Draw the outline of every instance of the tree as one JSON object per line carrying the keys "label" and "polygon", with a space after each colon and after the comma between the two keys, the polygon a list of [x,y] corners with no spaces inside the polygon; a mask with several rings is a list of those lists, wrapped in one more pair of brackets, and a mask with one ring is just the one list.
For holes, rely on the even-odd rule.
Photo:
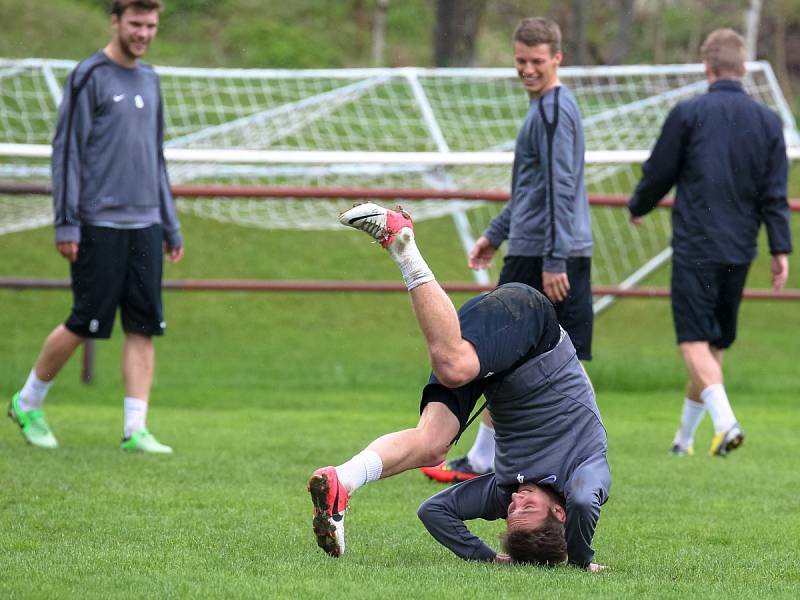
{"label": "tree", "polygon": [[746,14],[745,25],[745,37],[746,59],[749,61],[755,60],[757,52],[758,33],[762,7],[762,0],[750,0],[750,4],[749,9]]}
{"label": "tree", "polygon": [[374,66],[382,66],[384,62],[385,32],[386,26],[386,15],[389,5],[389,0],[376,0],[375,16],[373,22],[373,32],[372,61]]}
{"label": "tree", "polygon": [[634,0],[619,0],[619,23],[617,36],[608,58],[607,63],[613,65],[623,63],[630,52],[632,39],[632,28],[634,16]]}
{"label": "tree", "polygon": [[468,67],[475,66],[476,58],[476,41],[480,25],[481,18],[486,6],[486,0],[437,0],[433,43],[434,53],[434,64],[438,67]]}
{"label": "tree", "polygon": [[591,9],[586,0],[573,0],[575,52],[574,63],[578,65],[586,65],[588,58],[586,30],[587,14]]}

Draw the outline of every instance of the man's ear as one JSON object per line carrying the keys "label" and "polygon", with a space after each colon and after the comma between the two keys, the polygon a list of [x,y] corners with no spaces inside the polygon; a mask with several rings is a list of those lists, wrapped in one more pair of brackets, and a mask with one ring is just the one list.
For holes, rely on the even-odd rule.
{"label": "man's ear", "polygon": [[558,503],[554,503],[551,509],[552,513],[559,522],[563,524],[566,520],[566,511],[564,507]]}

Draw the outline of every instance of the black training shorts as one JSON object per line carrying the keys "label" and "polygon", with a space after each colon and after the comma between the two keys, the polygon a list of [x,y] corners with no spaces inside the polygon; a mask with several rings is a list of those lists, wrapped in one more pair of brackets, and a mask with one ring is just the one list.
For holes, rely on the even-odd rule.
{"label": "black training shorts", "polygon": [[120,307],[122,324],[124,332],[147,336],[162,335],[165,327],[161,296],[163,239],[161,226],[157,225],[136,229],[119,229],[84,225],[81,229],[81,238],[77,261],[71,265],[73,309],[64,326],[77,335],[92,338],[110,338],[117,308]]}
{"label": "black training shorts", "polygon": [[556,346],[560,338],[560,328],[552,305],[543,294],[525,284],[511,283],[499,287],[488,293],[470,299],[458,310],[462,337],[474,346],[480,362],[480,373],[473,381],[459,388],[445,388],[432,373],[423,391],[420,407],[420,413],[429,402],[443,402],[460,421],[460,433],[464,430],[471,414],[489,381],[504,374],[534,357],[544,353]]}
{"label": "black training shorts", "polygon": [[673,317],[678,343],[698,341],[708,342],[713,347],[721,349],[728,348],[736,338],[738,312],[748,271],[750,265],[687,265],[673,260],[671,279],[671,300]]}
{"label": "black training shorts", "polygon": [[[591,360],[592,354],[593,316],[591,282],[591,257],[575,257],[567,259],[567,275],[570,285],[569,293],[563,301],[554,305],[558,321],[569,335],[580,360]],[[499,285],[514,281],[524,283],[543,292],[542,271],[543,262],[542,257],[514,256],[506,256],[499,280]]]}

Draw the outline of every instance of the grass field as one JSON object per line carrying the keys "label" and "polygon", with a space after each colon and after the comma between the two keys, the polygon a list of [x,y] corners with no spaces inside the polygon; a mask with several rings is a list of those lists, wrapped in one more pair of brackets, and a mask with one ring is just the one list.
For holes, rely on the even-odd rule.
{"label": "grass field", "polygon": [[[78,383],[78,361],[69,364],[48,396],[47,414],[62,447],[55,453],[28,448],[11,422],[0,423],[0,598],[138,597],[377,598],[655,597],[790,598],[800,597],[800,514],[797,509],[800,414],[798,410],[797,337],[800,309],[792,303],[750,301],[743,305],[738,343],[725,359],[730,398],[748,435],[746,445],[726,460],[703,456],[712,431],[707,419],[697,436],[698,457],[677,459],[666,455],[682,402],[683,370],[675,349],[667,300],[624,300],[599,317],[596,326],[595,359],[589,366],[609,435],[613,486],[595,537],[596,559],[610,567],[602,574],[464,563],[437,544],[415,517],[417,505],[440,488],[414,471],[367,487],[355,494],[348,516],[348,552],[340,561],[327,558],[316,546],[310,530],[311,510],[305,487],[308,474],[318,466],[341,463],[381,433],[415,424],[420,387],[427,375],[425,350],[404,294],[165,293],[169,334],[157,343],[158,361],[149,426],[177,451],[169,457],[123,455],[117,448],[121,431],[120,335],[98,345],[97,380],[89,387]],[[222,277],[373,279],[397,280],[393,264],[359,234],[266,233],[184,217],[188,256],[182,264],[167,267],[167,278]],[[46,334],[70,309],[66,291],[0,292],[0,394],[6,398],[21,386]],[[52,249],[50,228],[0,237],[0,275],[66,277],[66,265]],[[419,242],[441,280],[467,280],[458,243],[446,221],[421,223]],[[474,522],[473,529],[494,547],[503,523]],[[764,286],[769,278],[762,258],[751,275],[751,286]],[[456,451],[466,451],[473,435],[470,431]],[[651,281],[664,284],[664,272]]]}

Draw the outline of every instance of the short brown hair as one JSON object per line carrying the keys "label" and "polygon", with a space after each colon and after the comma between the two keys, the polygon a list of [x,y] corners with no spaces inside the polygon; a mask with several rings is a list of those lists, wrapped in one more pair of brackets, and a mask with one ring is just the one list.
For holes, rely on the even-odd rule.
{"label": "short brown hair", "polygon": [[718,77],[726,75],[739,78],[745,75],[745,43],[741,35],[729,28],[721,28],[713,31],[708,35],[701,48],[701,58],[709,67],[714,76]]}
{"label": "short brown hair", "polygon": [[151,11],[155,10],[160,13],[163,9],[163,2],[160,0],[112,0],[110,9],[110,13],[120,18],[128,8],[135,8],[144,11]]}
{"label": "short brown hair", "polygon": [[561,51],[561,31],[559,25],[550,19],[539,17],[529,17],[521,20],[514,31],[512,38],[513,42],[519,42],[531,47],[543,44],[549,44],[552,56]]}
{"label": "short brown hair", "polygon": [[565,561],[567,557],[567,549],[564,524],[550,513],[542,526],[534,529],[524,529],[520,528],[508,531],[502,536],[502,545],[505,552],[509,555],[513,562],[543,566],[555,566]]}

